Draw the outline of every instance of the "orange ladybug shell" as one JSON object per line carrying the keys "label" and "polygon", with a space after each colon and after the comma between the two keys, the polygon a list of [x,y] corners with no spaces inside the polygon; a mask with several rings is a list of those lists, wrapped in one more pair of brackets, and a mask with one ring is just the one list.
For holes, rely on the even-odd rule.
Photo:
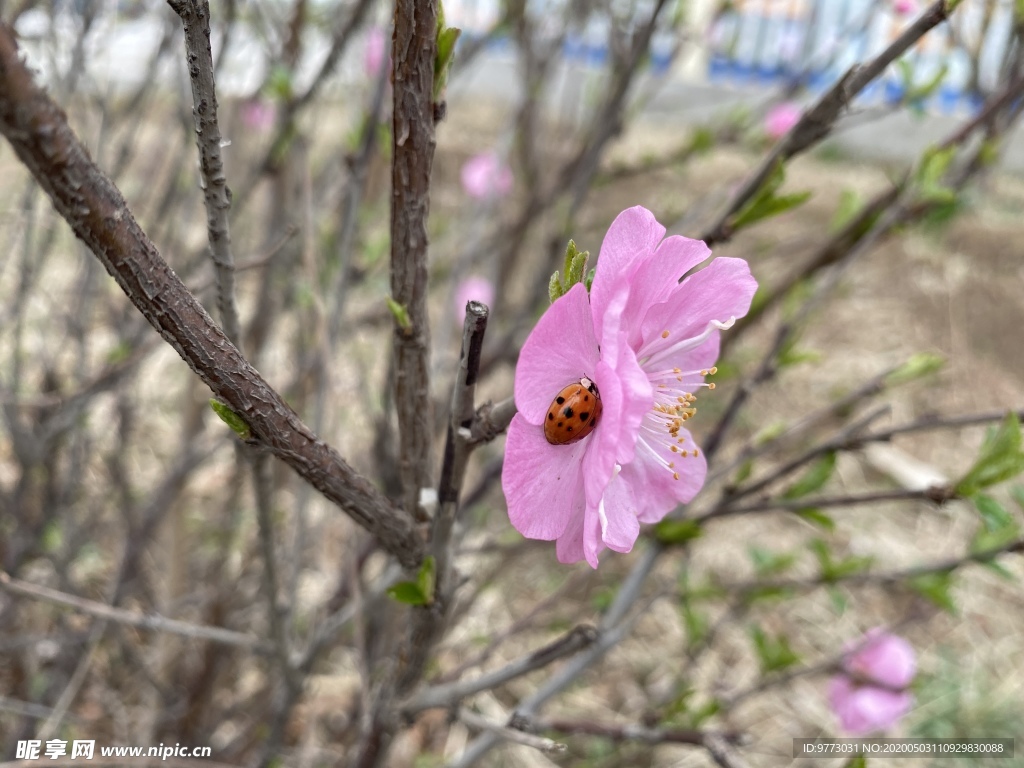
{"label": "orange ladybug shell", "polygon": [[593,382],[585,377],[580,380],[565,387],[558,393],[547,411],[544,423],[544,434],[547,441],[554,445],[562,445],[572,443],[585,437],[593,431],[601,415],[602,405],[599,393]]}

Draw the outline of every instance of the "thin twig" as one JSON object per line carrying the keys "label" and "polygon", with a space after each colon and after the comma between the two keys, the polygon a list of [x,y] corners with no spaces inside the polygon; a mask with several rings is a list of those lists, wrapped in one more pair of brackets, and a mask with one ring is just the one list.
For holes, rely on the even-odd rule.
{"label": "thin twig", "polygon": [[574,628],[557,640],[492,672],[486,673],[474,679],[439,685],[424,690],[400,707],[406,714],[413,714],[429,708],[448,708],[477,693],[492,689],[531,672],[545,667],[557,660],[573,654],[587,647],[597,639],[597,632],[592,626],[583,625]]}
{"label": "thin twig", "polygon": [[0,588],[12,595],[38,600],[71,608],[91,616],[115,623],[155,631],[172,633],[191,638],[250,649],[261,654],[273,653],[272,646],[256,637],[226,629],[203,626],[168,618],[155,614],[145,615],[111,606],[13,578],[5,572],[0,572]]}
{"label": "thin twig", "polygon": [[227,184],[221,152],[222,139],[218,121],[218,108],[210,34],[210,10],[208,0],[168,0],[170,6],[181,19],[184,28],[187,60],[193,98],[193,112],[207,221],[208,240],[217,282],[218,307],[224,333],[241,350],[239,314],[235,296],[235,280],[229,221],[231,194]]}

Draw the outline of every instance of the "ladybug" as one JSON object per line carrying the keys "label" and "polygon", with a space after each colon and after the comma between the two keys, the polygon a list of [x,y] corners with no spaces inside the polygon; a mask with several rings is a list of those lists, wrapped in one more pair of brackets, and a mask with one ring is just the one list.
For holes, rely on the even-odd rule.
{"label": "ladybug", "polygon": [[602,403],[596,385],[590,379],[583,377],[579,381],[566,386],[558,393],[548,409],[544,424],[544,434],[547,441],[554,445],[565,445],[579,440],[590,434],[596,426],[602,413]]}

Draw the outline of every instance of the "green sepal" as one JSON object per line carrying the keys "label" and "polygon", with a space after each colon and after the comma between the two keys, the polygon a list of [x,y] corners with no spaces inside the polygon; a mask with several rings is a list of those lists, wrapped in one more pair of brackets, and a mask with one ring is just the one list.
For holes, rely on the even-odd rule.
{"label": "green sepal", "polygon": [[225,404],[215,398],[211,398],[209,401],[210,406],[221,420],[226,424],[243,440],[247,441],[251,439],[251,432],[246,422],[235,412]]}
{"label": "green sepal", "polygon": [[567,244],[566,252],[561,273],[557,271],[551,277],[548,290],[549,298],[552,303],[565,294],[576,284],[583,283],[589,292],[593,280],[594,270],[587,271],[587,264],[589,257],[589,251],[580,251],[572,239]]}

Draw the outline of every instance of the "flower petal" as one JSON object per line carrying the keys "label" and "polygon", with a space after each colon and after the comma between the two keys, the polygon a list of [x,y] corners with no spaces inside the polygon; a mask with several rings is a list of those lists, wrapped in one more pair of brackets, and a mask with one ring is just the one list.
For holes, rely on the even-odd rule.
{"label": "flower petal", "polygon": [[662,241],[655,251],[640,263],[630,283],[629,301],[624,312],[624,324],[630,328],[629,342],[634,349],[638,349],[642,341],[641,334],[643,319],[651,307],[667,300],[679,287],[679,281],[684,275],[711,255],[711,249],[702,241],[679,236],[671,236]]}
{"label": "flower petal", "polygon": [[601,539],[606,546],[616,552],[625,553],[631,551],[639,534],[639,522],[637,516],[637,508],[631,486],[617,475],[609,484],[598,508],[598,517],[601,527]]}
{"label": "flower petal", "polygon": [[634,461],[623,467],[620,478],[633,489],[633,496],[639,522],[647,524],[658,522],[678,505],[690,502],[702,488],[707,471],[706,459],[701,451],[693,455],[696,446],[689,431],[680,428],[678,436],[684,438],[683,447],[689,454],[685,457],[672,451],[666,442],[655,439],[644,439],[642,434]]}
{"label": "flower petal", "polygon": [[595,317],[603,317],[616,287],[622,283],[628,284],[641,263],[656,250],[666,231],[651,212],[640,205],[621,212],[609,227],[602,244],[591,292],[591,302],[593,306]]}
{"label": "flower petal", "polygon": [[525,341],[516,366],[514,397],[519,412],[530,424],[541,425],[551,403],[561,389],[584,376],[593,376],[600,355],[594,332],[590,306],[585,286],[577,284],[566,294],[554,302],[540,319]]}
{"label": "flower petal", "polygon": [[[646,347],[661,336],[666,339],[666,345],[701,335],[712,322],[726,323],[747,313],[757,286],[746,262],[741,259],[719,257],[712,260],[708,267],[686,278],[666,301],[651,307],[643,321],[643,340]],[[672,336],[663,336],[666,329]]]}
{"label": "flower petal", "polygon": [[852,672],[856,672],[885,686],[900,688],[907,686],[916,674],[916,657],[913,647],[903,638],[886,632],[878,627],[866,633],[867,642],[847,659],[845,667]]}
{"label": "flower petal", "polygon": [[861,736],[890,729],[907,713],[913,704],[913,696],[905,692],[897,692],[871,686],[858,686],[845,676],[836,676],[829,684],[829,699],[833,710],[839,719],[842,730],[852,736]]}
{"label": "flower petal", "polygon": [[[597,567],[597,557],[600,547],[593,544],[595,537],[599,545],[599,525],[596,515],[590,514],[585,514],[581,511],[579,515],[574,515],[567,529],[558,539],[556,543],[556,554],[558,561],[564,564],[571,564],[586,559],[593,569]],[[587,545],[589,541],[589,550]]]}
{"label": "flower petal", "polygon": [[526,538],[551,540],[562,537],[575,516],[582,519],[584,510],[584,498],[581,466],[590,438],[567,445],[556,446],[548,443],[543,434],[543,428],[529,423],[521,414],[516,414],[508,428],[502,477],[502,484],[512,525]]}

